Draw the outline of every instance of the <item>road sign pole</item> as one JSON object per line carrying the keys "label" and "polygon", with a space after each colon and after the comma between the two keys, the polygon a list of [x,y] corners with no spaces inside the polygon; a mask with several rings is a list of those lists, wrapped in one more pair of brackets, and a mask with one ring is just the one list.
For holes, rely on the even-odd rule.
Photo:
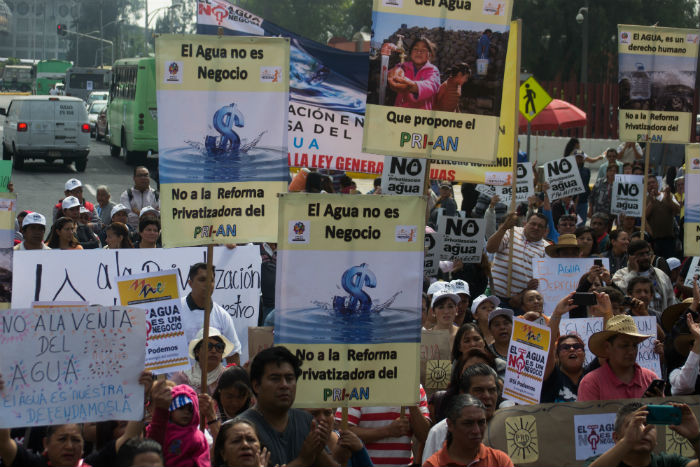
{"label": "road sign pole", "polygon": [[531,156],[531,154],[530,156],[531,142],[531,121],[528,121],[527,126],[527,137],[526,150],[528,158],[529,161]]}
{"label": "road sign pole", "polygon": [[[513,176],[512,176],[510,212],[515,212],[516,204],[517,176],[518,135],[519,133],[518,116],[519,116],[520,91],[516,96],[515,120],[513,148],[512,163]],[[514,242],[515,231],[513,227],[510,231],[508,258],[507,281],[506,293],[508,298],[512,297],[512,269]],[[522,19],[516,20],[517,28],[517,43],[516,66],[517,73],[515,75],[514,79],[519,80],[520,75],[519,72],[521,64],[522,34]],[[528,152],[529,150],[529,137],[528,139]]]}

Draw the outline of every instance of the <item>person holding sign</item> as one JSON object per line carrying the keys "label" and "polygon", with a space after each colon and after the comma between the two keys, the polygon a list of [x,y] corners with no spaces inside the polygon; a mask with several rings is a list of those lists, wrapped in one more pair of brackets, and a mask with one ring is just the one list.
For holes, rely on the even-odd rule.
{"label": "person holding sign", "polygon": [[616,165],[609,165],[605,173],[605,176],[597,179],[591,192],[589,199],[589,204],[588,217],[591,217],[595,213],[601,212],[609,215],[611,211],[612,191],[616,173],[618,173]]}
{"label": "person holding sign", "polygon": [[397,93],[394,106],[400,107],[431,110],[440,86],[440,73],[437,67],[429,61],[435,56],[436,46],[426,37],[422,36],[414,41],[409,50],[410,61],[399,64],[388,72],[387,82],[390,88]]}

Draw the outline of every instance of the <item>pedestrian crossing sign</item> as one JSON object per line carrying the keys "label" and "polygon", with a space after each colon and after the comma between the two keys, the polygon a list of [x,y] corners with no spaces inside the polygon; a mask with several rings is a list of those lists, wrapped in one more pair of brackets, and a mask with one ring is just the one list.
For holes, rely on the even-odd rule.
{"label": "pedestrian crossing sign", "polygon": [[533,77],[529,77],[520,87],[519,96],[519,109],[521,113],[528,121],[531,121],[553,100],[548,94]]}

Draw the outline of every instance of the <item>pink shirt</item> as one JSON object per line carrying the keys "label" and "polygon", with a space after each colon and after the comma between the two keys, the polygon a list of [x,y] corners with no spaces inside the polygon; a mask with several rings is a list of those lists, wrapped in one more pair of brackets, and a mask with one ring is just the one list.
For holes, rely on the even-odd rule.
{"label": "pink shirt", "polygon": [[658,376],[652,371],[641,367],[637,364],[634,365],[635,370],[633,379],[628,383],[622,382],[614,373],[606,362],[599,368],[591,372],[584,376],[579,385],[578,390],[577,401],[605,400],[620,399],[642,398],[649,384]]}

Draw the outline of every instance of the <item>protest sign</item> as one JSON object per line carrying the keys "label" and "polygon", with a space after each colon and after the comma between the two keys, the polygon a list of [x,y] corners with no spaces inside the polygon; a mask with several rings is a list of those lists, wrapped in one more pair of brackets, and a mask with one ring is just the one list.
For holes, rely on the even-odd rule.
{"label": "protest sign", "polygon": [[685,193],[684,202],[685,206],[684,213],[684,242],[683,244],[685,256],[700,256],[700,145],[696,144],[690,144],[686,146],[685,181],[684,179]]}
{"label": "protest sign", "polygon": [[451,359],[451,350],[449,344],[450,340],[449,330],[431,330],[421,329],[420,354],[420,382],[424,386],[426,393],[431,394],[437,390],[445,389],[449,385],[452,370]]}
{"label": "protest sign", "polygon": [[[418,5],[413,2],[386,2],[374,0],[372,13],[373,39],[370,45],[370,68],[363,145],[365,151],[380,154],[493,163],[497,155],[499,126],[502,107],[510,108],[514,115],[515,95],[511,101],[503,95],[506,61],[517,59],[514,55],[506,56],[512,1],[485,2],[472,10],[470,2],[465,3],[466,8],[458,9],[446,2]],[[472,93],[479,96],[478,100],[466,98]]]}
{"label": "protest sign", "polygon": [[588,318],[561,319],[559,327],[560,335],[575,334],[579,336],[583,341],[585,345],[585,356],[584,367],[588,365],[595,357],[588,346],[588,342],[591,335],[595,333],[603,330],[603,317],[590,317]]}
{"label": "protest sign", "polygon": [[411,159],[386,156],[381,179],[382,194],[391,195],[421,195],[423,192],[427,162],[423,159]]}
{"label": "protest sign", "polygon": [[600,455],[615,445],[612,435],[614,430],[616,414],[614,413],[604,413],[592,415],[574,415],[574,429],[576,460],[585,460],[593,456]]}
{"label": "protest sign", "polygon": [[640,334],[650,335],[651,337],[640,343],[638,347],[637,362],[640,366],[648,369],[654,372],[658,379],[662,377],[659,355],[654,352],[654,342],[657,337],[656,317],[652,316],[632,316]]}
{"label": "protest sign", "polygon": [[15,211],[16,207],[17,195],[13,193],[0,193],[0,310],[9,308],[12,296],[14,243],[15,231]]}
{"label": "protest sign", "polygon": [[431,277],[437,275],[439,264],[439,252],[440,236],[436,233],[425,233],[425,238],[424,243],[425,243],[424,266],[424,274]]}
{"label": "protest sign", "polygon": [[8,192],[8,184],[10,183],[12,171],[12,161],[8,160],[2,160],[0,163],[0,192]]}
{"label": "protest sign", "polygon": [[287,114],[289,63],[289,44],[287,39],[277,38],[163,35],[156,38],[156,79],[157,89],[160,193],[162,207],[163,245],[167,247],[259,241],[276,241],[277,193],[286,191],[289,175],[286,153],[287,145]]}
{"label": "protest sign", "polygon": [[643,215],[642,202],[644,186],[643,175],[628,175],[616,174],[613,186],[611,205],[611,214],[624,214],[630,217],[640,217]]}
{"label": "protest sign", "polygon": [[544,164],[544,177],[549,186],[547,193],[551,202],[566,197],[584,193],[585,189],[575,160],[575,156],[569,156],[551,161]]}
{"label": "protest sign", "polygon": [[[522,164],[518,163],[517,174],[516,203],[527,203],[530,196],[534,195],[534,178],[531,164]],[[511,203],[512,195],[512,185],[497,186],[493,185],[480,184],[476,186],[477,191],[489,197],[493,197],[494,195],[498,195],[501,203],[508,205]],[[503,172],[496,172],[501,173],[506,174]]]}
{"label": "protest sign", "polygon": [[690,139],[695,97],[695,84],[698,52],[699,30],[630,25],[618,25],[619,103],[619,136],[621,141],[635,142],[648,141],[658,143],[687,143]]}
{"label": "protest sign", "polygon": [[419,379],[419,358],[424,227],[425,199],[421,197],[370,196],[360,197],[293,193],[280,196],[280,209],[275,324],[275,344],[285,345],[303,361],[302,374],[298,381],[296,404],[301,407],[328,407],[368,405],[408,405],[416,402]]}
{"label": "protest sign", "polygon": [[[162,249],[137,249],[65,251],[52,251],[48,254],[39,250],[33,251],[15,251],[17,259],[14,269],[12,304],[14,308],[28,307],[33,301],[86,301],[92,304],[111,306],[120,303],[116,282],[125,275],[176,269],[178,286],[181,297],[185,297],[189,292],[187,281],[190,265],[206,261],[206,248],[194,247],[174,250]],[[237,334],[242,345],[241,362],[247,361],[247,327],[257,325],[260,296],[260,272],[261,264],[260,251],[257,245],[235,247],[232,251],[224,247],[214,247],[213,261],[215,268],[214,290],[212,300],[223,307],[232,317]]]}
{"label": "protest sign", "polygon": [[3,311],[0,317],[3,331],[0,337],[0,373],[6,383],[0,406],[0,428],[24,427],[115,420],[141,420],[143,416],[144,391],[137,381],[144,366],[144,352],[146,336],[145,316],[142,309],[118,307],[92,307],[88,308],[73,308],[12,309]]}
{"label": "protest sign", "polygon": [[456,216],[442,216],[438,218],[437,230],[441,239],[441,243],[439,249],[440,258],[451,260],[460,259],[464,263],[480,263],[485,244],[485,219],[479,219],[463,218]]}
{"label": "protest sign", "polygon": [[[582,275],[588,272],[594,264],[594,258],[555,258],[545,257],[543,258],[533,258],[532,262],[533,274],[533,278],[539,280],[539,285],[537,290],[541,293],[544,299],[544,312],[547,316],[551,316],[558,302],[568,294],[576,291]],[[595,258],[602,260],[604,268],[609,269],[609,258]]]}
{"label": "protest sign", "polygon": [[513,323],[512,335],[508,348],[508,356],[506,371],[504,380],[503,397],[526,404],[535,404],[539,402],[550,343],[550,329],[546,326],[518,318],[514,318]]}
{"label": "protest sign", "polygon": [[164,374],[180,370],[184,370],[190,367],[187,342],[182,321],[181,301],[179,296],[178,271],[173,270],[123,276],[117,280],[120,302],[121,306],[131,306],[144,309],[146,317],[147,335],[145,368],[155,374]]}
{"label": "protest sign", "polygon": [[689,266],[688,272],[685,278],[684,285],[687,287],[693,287],[693,279],[695,275],[700,275],[700,257],[696,256],[690,260],[691,262]]}
{"label": "protest sign", "polygon": [[253,359],[260,351],[273,346],[273,326],[266,326],[264,327],[248,327],[248,344],[249,358],[252,362]]}

